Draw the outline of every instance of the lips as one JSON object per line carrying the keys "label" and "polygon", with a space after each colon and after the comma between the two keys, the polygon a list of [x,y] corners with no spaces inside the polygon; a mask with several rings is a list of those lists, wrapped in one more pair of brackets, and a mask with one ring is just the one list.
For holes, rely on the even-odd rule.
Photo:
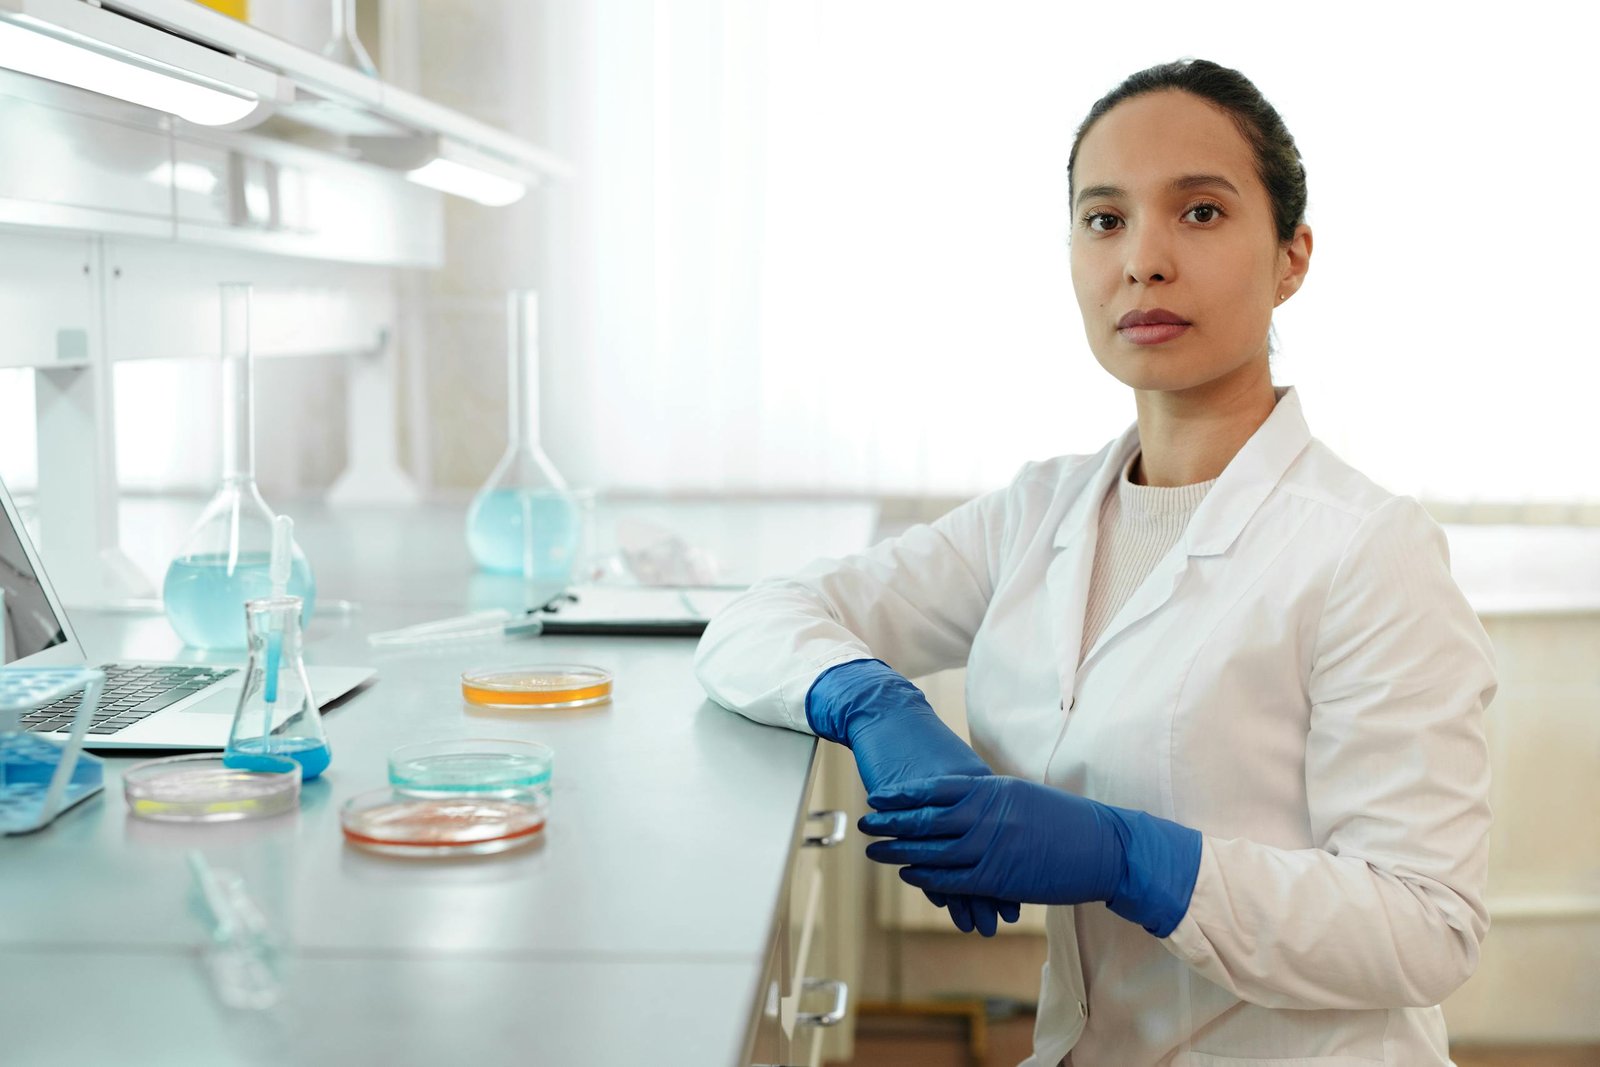
{"label": "lips", "polygon": [[1157,308],[1148,310],[1134,310],[1127,313],[1118,321],[1118,330],[1133,327],[1151,325],[1190,325],[1189,320],[1165,309]]}
{"label": "lips", "polygon": [[1120,336],[1131,343],[1143,346],[1160,344],[1173,340],[1186,332],[1192,326],[1187,319],[1165,309],[1158,308],[1146,310],[1135,310],[1127,313],[1118,321],[1118,331]]}

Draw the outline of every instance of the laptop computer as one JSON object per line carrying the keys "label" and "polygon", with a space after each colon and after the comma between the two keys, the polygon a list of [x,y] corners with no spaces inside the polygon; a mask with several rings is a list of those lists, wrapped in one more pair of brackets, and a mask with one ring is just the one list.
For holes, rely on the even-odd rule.
{"label": "laptop computer", "polygon": [[[200,665],[152,661],[130,661],[96,665],[107,673],[106,686],[84,745],[96,749],[224,749],[245,675],[243,655],[237,663]],[[36,667],[88,665],[87,658],[5,486],[0,484],[0,664]],[[308,679],[319,705],[325,707],[376,675],[372,669],[307,666]],[[76,694],[60,704],[23,715],[23,728],[44,737],[66,741],[78,699]]]}

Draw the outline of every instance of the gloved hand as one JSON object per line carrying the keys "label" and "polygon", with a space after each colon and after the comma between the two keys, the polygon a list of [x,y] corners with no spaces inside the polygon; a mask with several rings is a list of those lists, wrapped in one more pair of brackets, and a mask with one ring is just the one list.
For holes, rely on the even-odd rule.
{"label": "gloved hand", "polygon": [[976,895],[1011,901],[1066,905],[1104,900],[1113,912],[1161,938],[1169,935],[1185,915],[1198,873],[1202,840],[1200,832],[1142,812],[1105,805],[1055,788],[1011,776],[948,776],[902,783],[869,795],[872,811],[857,823],[865,834],[896,839],[871,843],[866,854],[875,861],[906,865],[899,875],[910,884],[935,893]]}
{"label": "gloved hand", "polygon": [[[835,666],[818,677],[806,695],[806,719],[817,735],[851,748],[868,794],[908,781],[942,775],[990,775],[992,770],[938,717],[916,686],[880,660],[858,660]],[[962,895],[926,893],[932,903],[948,909],[958,930],[993,936],[1000,916],[1013,923],[1018,919],[1018,905],[997,900],[969,899]]]}

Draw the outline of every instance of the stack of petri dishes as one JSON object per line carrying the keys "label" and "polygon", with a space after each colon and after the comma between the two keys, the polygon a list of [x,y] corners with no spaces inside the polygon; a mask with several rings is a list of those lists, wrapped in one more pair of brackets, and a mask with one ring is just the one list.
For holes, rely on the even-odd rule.
{"label": "stack of petri dishes", "polygon": [[394,749],[389,758],[389,788],[373,790],[353,797],[340,810],[344,838],[353,846],[382,854],[402,856],[460,856],[493,854],[533,843],[546,825],[554,754],[548,746],[534,742],[491,739],[439,740]]}

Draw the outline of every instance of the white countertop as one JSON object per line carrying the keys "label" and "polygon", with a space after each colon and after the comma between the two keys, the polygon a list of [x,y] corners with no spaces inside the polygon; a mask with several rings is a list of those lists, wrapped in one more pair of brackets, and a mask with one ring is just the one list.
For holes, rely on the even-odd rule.
{"label": "white countertop", "polygon": [[[473,576],[455,508],[298,514],[298,534],[319,575],[319,596],[359,601],[359,612],[318,617],[308,629],[308,661],[376,666],[379,680],[335,707],[324,718],[334,761],[322,780],[307,784],[297,814],[224,826],[167,826],[128,817],[118,777],[133,758],[108,759],[107,790],[36,835],[0,840],[0,1059],[22,1063],[371,1063],[736,1064],[744,1047],[811,769],[815,738],[754,724],[707,702],[689,668],[693,639],[540,638],[374,655],[363,635],[468,607]],[[551,820],[537,845],[505,855],[443,862],[372,856],[343,844],[337,808],[350,795],[386,784],[386,753],[405,742],[472,736],[540,740],[556,750]],[[211,993],[198,955],[205,938],[185,861],[187,850],[200,849],[214,867],[236,869],[294,946],[286,1003],[267,1014],[223,1009]],[[581,711],[501,714],[462,705],[458,673],[467,666],[566,661],[596,663],[616,672],[614,701]],[[724,549],[795,540],[858,547],[871,531],[872,508],[815,504],[780,508],[704,506],[694,526]],[[91,658],[209,658],[182,650],[161,616],[80,610],[73,619]],[[156,508],[133,507],[130,516],[156,544]]]}

